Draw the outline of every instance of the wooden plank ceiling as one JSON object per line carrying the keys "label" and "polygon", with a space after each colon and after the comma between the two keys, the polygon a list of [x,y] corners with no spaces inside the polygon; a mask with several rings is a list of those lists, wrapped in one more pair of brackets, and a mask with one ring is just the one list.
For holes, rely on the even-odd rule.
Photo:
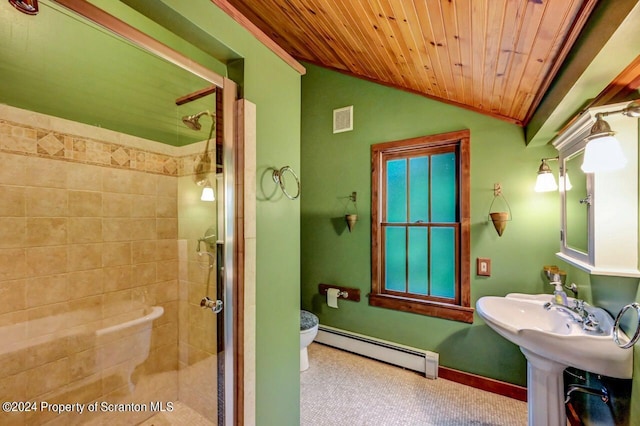
{"label": "wooden plank ceiling", "polygon": [[291,55],[297,59],[464,107],[525,126],[598,0],[227,0],[237,9]]}

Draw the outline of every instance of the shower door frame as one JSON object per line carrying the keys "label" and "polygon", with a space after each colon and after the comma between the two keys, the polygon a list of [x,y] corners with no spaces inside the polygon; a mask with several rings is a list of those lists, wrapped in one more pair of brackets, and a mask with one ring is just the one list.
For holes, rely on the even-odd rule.
{"label": "shower door frame", "polygon": [[243,361],[237,357],[242,353],[242,339],[238,339],[239,325],[243,317],[243,304],[239,303],[243,294],[242,273],[237,274],[235,270],[239,258],[244,258],[237,250],[236,207],[236,199],[242,199],[244,195],[237,192],[242,189],[236,185],[236,175],[243,172],[235,167],[237,146],[236,135],[238,90],[235,82],[212,71],[179,52],[164,44],[85,0],[51,0],[56,3],[143,49],[215,85],[222,92],[223,130],[223,161],[225,197],[224,238],[224,307],[223,311],[224,339],[224,426],[242,424],[243,412],[243,392],[237,379],[243,377]]}

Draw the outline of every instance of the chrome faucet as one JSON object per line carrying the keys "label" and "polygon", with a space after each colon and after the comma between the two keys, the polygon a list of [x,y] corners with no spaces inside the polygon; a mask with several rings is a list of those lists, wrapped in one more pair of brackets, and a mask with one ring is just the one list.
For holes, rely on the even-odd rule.
{"label": "chrome faucet", "polygon": [[586,331],[599,331],[599,323],[596,317],[591,313],[589,313],[585,307],[585,301],[576,299],[574,302],[574,306],[568,306],[551,302],[546,302],[543,306],[545,310],[550,310],[554,308],[569,314],[575,322],[582,324],[582,328]]}

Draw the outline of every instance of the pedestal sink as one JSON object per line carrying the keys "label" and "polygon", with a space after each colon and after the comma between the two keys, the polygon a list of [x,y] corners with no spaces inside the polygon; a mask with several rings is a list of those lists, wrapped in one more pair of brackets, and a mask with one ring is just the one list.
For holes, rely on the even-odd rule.
{"label": "pedestal sink", "polygon": [[566,416],[564,404],[564,390],[562,373],[566,367],[572,367],[611,377],[628,379],[632,377],[633,363],[633,351],[619,348],[613,341],[612,334],[614,320],[607,312],[599,308],[588,306],[588,311],[596,316],[600,324],[600,330],[593,332],[584,331],[581,326],[569,313],[554,308],[547,310],[542,306],[553,297],[547,294],[531,295],[513,293],[503,297],[486,296],[479,299],[476,305],[477,312],[493,330],[518,346],[527,359],[528,401],[528,421],[530,426],[566,426]]}

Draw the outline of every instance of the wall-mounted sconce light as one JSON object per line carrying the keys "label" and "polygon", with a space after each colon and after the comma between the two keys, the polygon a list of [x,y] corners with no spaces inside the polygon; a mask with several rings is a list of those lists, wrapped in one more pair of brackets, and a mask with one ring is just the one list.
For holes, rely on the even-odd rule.
{"label": "wall-mounted sconce light", "polygon": [[549,161],[558,160],[558,157],[554,157],[550,158],[541,158],[541,164],[538,170],[537,178],[536,183],[534,189],[535,192],[547,192],[554,191],[558,189],[555,179],[551,169],[547,163]]}
{"label": "wall-mounted sconce light", "polygon": [[206,180],[202,191],[201,198],[202,201],[207,201],[211,202],[215,201],[215,196],[214,191],[211,184],[209,180]]}
{"label": "wall-mounted sconce light", "polygon": [[561,191],[569,191],[572,187],[569,176],[568,171],[565,171],[563,176],[562,172],[558,184],[556,184],[555,178],[551,169],[547,162],[558,160],[560,157],[553,157],[549,158],[545,158],[541,159],[541,164],[539,168],[536,183],[534,189],[535,192],[547,192],[559,190]]}
{"label": "wall-mounted sconce light", "polygon": [[586,173],[591,173],[611,171],[623,168],[627,162],[619,143],[609,125],[602,117],[620,113],[629,117],[640,117],[640,100],[635,100],[619,111],[604,112],[596,114],[596,121],[593,125],[590,131],[590,135],[586,137],[587,143],[585,148],[584,159],[581,169]]}
{"label": "wall-mounted sconce light", "polygon": [[[512,221],[512,216],[510,207],[507,201],[502,192],[501,183],[494,183],[494,197],[489,208],[489,217],[499,237],[501,237],[506,227],[508,221]],[[509,211],[494,211],[493,208],[494,203],[500,196],[508,210]]]}

